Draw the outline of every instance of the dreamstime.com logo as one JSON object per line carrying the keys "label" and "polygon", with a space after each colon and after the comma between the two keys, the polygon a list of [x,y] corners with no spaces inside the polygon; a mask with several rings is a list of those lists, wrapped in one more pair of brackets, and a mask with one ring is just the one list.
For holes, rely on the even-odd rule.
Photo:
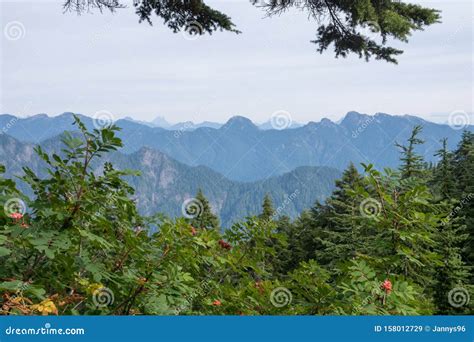
{"label": "dreamstime.com logo", "polygon": [[382,209],[382,207],[381,203],[377,200],[369,197],[369,198],[364,199],[360,204],[359,209],[362,216],[369,218],[373,218],[377,217],[380,213]]}
{"label": "dreamstime.com logo", "polygon": [[283,110],[279,110],[281,111],[274,112],[271,117],[270,122],[273,129],[278,130],[283,130],[288,128],[291,126],[292,122],[291,114],[288,112]]}
{"label": "dreamstime.com logo", "polygon": [[448,301],[451,306],[455,308],[460,308],[469,304],[470,300],[470,296],[468,290],[462,287],[457,287],[448,292]]}
{"label": "dreamstime.com logo", "polygon": [[369,40],[373,40],[377,38],[380,34],[381,32],[381,28],[379,24],[377,22],[373,21],[368,21],[362,25],[361,30],[360,30],[363,37]]}
{"label": "dreamstime.com logo", "polygon": [[45,323],[44,327],[36,328],[17,328],[10,326],[5,329],[5,334],[8,335],[85,335],[85,328],[53,328],[50,323]]}
{"label": "dreamstime.com logo", "polygon": [[277,287],[271,292],[270,299],[271,302],[275,307],[280,308],[288,305],[291,304],[292,300],[292,294],[289,289],[288,289],[284,287]]}
{"label": "dreamstime.com logo", "polygon": [[201,215],[204,210],[204,208],[202,202],[195,198],[190,198],[185,200],[182,204],[182,206],[181,210],[184,217],[191,219],[195,218]]}
{"label": "dreamstime.com logo", "polygon": [[185,24],[185,25],[182,31],[183,37],[187,40],[193,41],[198,39],[199,37],[203,35],[204,31],[204,29],[202,25],[197,21],[190,21]]}
{"label": "dreamstime.com logo", "polygon": [[95,290],[92,297],[93,302],[95,306],[99,308],[103,308],[113,304],[114,302],[114,294],[112,290],[106,287],[99,287],[101,288]]}
{"label": "dreamstime.com logo", "polygon": [[22,22],[16,21],[12,21],[7,23],[4,27],[4,35],[7,40],[12,41],[16,41],[21,39],[25,37],[26,33],[26,31],[25,27]]}
{"label": "dreamstime.com logo", "polygon": [[20,214],[24,215],[25,214],[27,209],[24,201],[18,198],[11,198],[5,202],[3,207],[4,211],[7,216],[11,216],[14,214]]}
{"label": "dreamstime.com logo", "polygon": [[470,124],[470,118],[468,113],[462,110],[458,110],[451,113],[450,114],[448,118],[448,123],[450,127],[456,130],[462,130],[469,126]]}
{"label": "dreamstime.com logo", "polygon": [[93,117],[93,124],[96,129],[103,129],[110,126],[114,123],[115,119],[113,114],[111,112],[104,110],[100,110],[95,113]]}

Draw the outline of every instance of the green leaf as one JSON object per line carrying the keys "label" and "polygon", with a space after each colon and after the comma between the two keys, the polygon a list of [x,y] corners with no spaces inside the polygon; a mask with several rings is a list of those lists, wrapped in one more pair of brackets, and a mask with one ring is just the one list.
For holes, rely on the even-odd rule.
{"label": "green leaf", "polygon": [[0,246],[0,257],[6,256],[11,254],[12,251],[9,249],[2,246]]}
{"label": "green leaf", "polygon": [[12,281],[4,282],[0,283],[0,290],[3,291],[16,291],[20,289],[24,283],[25,282],[23,282],[19,280],[14,280]]}

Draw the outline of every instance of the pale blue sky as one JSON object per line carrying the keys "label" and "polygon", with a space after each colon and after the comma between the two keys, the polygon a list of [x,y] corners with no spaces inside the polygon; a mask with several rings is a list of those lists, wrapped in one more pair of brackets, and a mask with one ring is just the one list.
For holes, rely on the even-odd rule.
{"label": "pale blue sky", "polygon": [[[115,14],[97,12],[80,16],[62,13],[61,1],[31,1],[1,1],[1,103],[0,112],[24,116],[39,113],[54,115],[67,111],[91,115],[100,110],[112,112],[117,118],[128,116],[141,120],[150,120],[157,116],[164,116],[171,122],[187,120],[225,121],[232,115],[245,115],[257,122],[267,121],[275,111],[284,110],[290,112],[294,121],[319,121],[323,116],[336,120],[351,110],[372,114],[376,112],[417,115],[433,121],[445,121],[449,113],[459,110],[473,112],[473,12],[471,0],[417,1],[425,5],[442,9],[443,22],[413,36],[410,45],[402,44],[406,53],[399,58],[399,66],[377,61],[368,63],[357,58],[335,59],[331,51],[320,55],[309,41],[315,38],[316,24],[304,15],[295,11],[273,18],[264,18],[264,13],[245,0],[208,2],[230,15],[243,34],[218,33],[191,41],[185,39],[181,33],[173,34],[156,19],[153,27],[145,23],[140,24],[132,8],[124,9]],[[20,39],[11,40],[6,32],[8,23],[20,22]]]}

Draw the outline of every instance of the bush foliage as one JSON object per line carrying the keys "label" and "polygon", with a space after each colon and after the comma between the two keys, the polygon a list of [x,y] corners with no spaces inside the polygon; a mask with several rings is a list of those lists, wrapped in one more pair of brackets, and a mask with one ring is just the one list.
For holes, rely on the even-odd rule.
{"label": "bush foliage", "polygon": [[[34,190],[34,198],[28,198],[17,190],[14,181],[0,177],[0,201],[4,209],[0,213],[0,271],[1,313],[17,315],[297,315],[375,315],[464,314],[472,311],[468,300],[459,305],[459,297],[452,297],[452,290],[461,291],[461,299],[468,298],[473,277],[468,265],[472,265],[472,201],[462,201],[473,186],[473,134],[466,133],[457,152],[440,154],[451,160],[430,167],[423,164],[410,146],[402,150],[402,170],[377,171],[367,164],[363,176],[351,165],[337,185],[337,190],[324,204],[318,203],[294,222],[285,217],[275,218],[270,197],[265,198],[262,215],[248,218],[223,233],[215,226],[219,223],[207,204],[199,219],[182,218],[172,221],[159,214],[151,217],[141,216],[133,197],[134,191],[122,178],[135,172],[114,169],[113,165],[105,162],[99,175],[91,171],[90,162],[122,146],[115,125],[88,132],[77,117],[75,123],[81,129],[82,137],[66,135],[62,153],[48,155],[39,147],[35,150],[48,165],[48,177],[40,178],[28,167],[21,178]],[[453,193],[447,197],[444,185],[448,181],[453,184]],[[446,171],[448,164],[457,166]]]}

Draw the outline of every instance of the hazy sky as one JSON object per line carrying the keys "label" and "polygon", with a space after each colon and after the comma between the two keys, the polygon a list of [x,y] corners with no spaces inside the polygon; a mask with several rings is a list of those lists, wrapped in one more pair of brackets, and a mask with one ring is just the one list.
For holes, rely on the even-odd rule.
{"label": "hazy sky", "polygon": [[174,34],[157,19],[152,27],[145,23],[139,24],[133,8],[124,9],[115,14],[97,12],[80,16],[72,13],[63,14],[60,1],[1,1],[1,94],[0,113],[10,113],[22,116],[43,113],[54,115],[67,111],[91,115],[101,110],[112,112],[116,117],[131,116],[140,120],[150,120],[157,116],[164,116],[171,122],[190,120],[198,121],[209,120],[222,122],[234,115],[245,115],[257,122],[267,121],[275,111],[287,110],[296,122],[319,121],[323,116],[336,120],[350,110],[372,114],[376,112],[417,115],[433,121],[445,121],[448,113],[459,110],[473,112],[473,0],[417,1],[442,10],[443,22],[413,36],[409,44],[402,44],[406,53],[399,58],[399,66],[378,61],[366,62],[357,58],[335,59],[331,51],[320,55],[309,41],[315,38],[316,24],[297,11],[287,13],[280,17],[266,18],[263,12],[245,0],[224,0],[208,2],[231,16],[243,34],[219,33],[189,41],[180,33]]}

